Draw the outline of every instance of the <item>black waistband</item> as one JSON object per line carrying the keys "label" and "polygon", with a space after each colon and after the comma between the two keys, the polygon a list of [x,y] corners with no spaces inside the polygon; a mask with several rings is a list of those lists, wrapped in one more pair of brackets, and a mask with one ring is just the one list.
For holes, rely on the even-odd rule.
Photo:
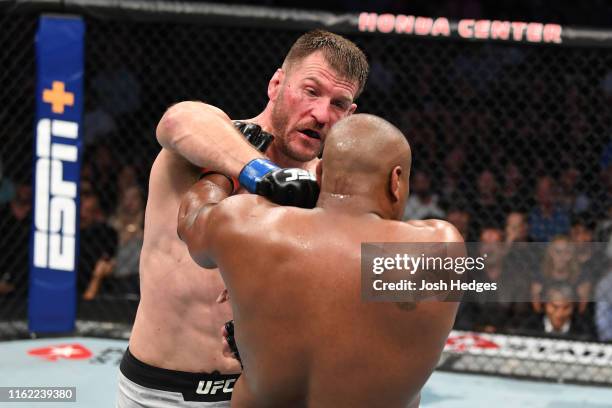
{"label": "black waistband", "polygon": [[194,373],[171,370],[151,366],[139,360],[132,355],[128,348],[124,354],[120,366],[120,370],[124,376],[135,383],[148,388],[181,393],[185,401],[215,402],[220,401],[230,401],[234,385],[240,374],[221,374],[217,371],[210,373]]}

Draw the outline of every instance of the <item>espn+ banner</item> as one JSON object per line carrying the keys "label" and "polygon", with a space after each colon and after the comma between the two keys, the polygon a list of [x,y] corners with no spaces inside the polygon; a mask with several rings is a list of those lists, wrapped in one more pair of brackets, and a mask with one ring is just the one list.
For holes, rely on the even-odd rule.
{"label": "espn+ banner", "polygon": [[79,183],[81,148],[81,128],[83,89],[84,22],[78,17],[41,16],[36,37],[37,77],[36,95],[37,103],[34,150],[34,216],[30,239],[29,328],[31,332],[62,332],[74,330],[76,312],[76,277],[78,249]]}

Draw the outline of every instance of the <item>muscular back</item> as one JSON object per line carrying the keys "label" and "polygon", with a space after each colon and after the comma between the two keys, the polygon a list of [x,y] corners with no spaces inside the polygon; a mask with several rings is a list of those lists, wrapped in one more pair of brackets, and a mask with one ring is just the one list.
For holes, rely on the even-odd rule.
{"label": "muscular back", "polygon": [[130,341],[130,350],[140,360],[157,367],[190,372],[208,372],[216,369],[225,372],[239,372],[239,365],[231,359],[223,357],[220,330],[225,321],[231,319],[231,310],[227,304],[219,304],[214,301],[225,287],[218,273],[203,270],[192,260],[184,243],[178,238],[176,217],[182,196],[197,179],[198,169],[179,156],[164,149],[158,156],[151,171],[145,221],[145,233],[140,265],[141,298]]}
{"label": "muscular back", "polygon": [[233,197],[218,205],[215,222],[223,221],[223,228],[215,232],[215,244],[211,251],[220,267],[230,293],[236,325],[236,337],[245,368],[234,393],[233,402],[236,406],[298,406],[405,407],[418,398],[419,391],[434,368],[454,320],[457,304],[429,302],[417,304],[414,308],[399,307],[397,303],[364,303],[360,298],[360,243],[370,241],[429,242],[442,240],[439,223],[422,223],[414,225],[381,219],[374,215],[352,216],[324,209],[306,210],[261,205],[261,198]]}

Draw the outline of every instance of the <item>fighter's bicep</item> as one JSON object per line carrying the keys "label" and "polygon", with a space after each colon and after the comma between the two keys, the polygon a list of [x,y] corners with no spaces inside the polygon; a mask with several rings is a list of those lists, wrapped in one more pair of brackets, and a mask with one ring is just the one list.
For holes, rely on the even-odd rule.
{"label": "fighter's bicep", "polygon": [[197,180],[200,170],[179,155],[167,149],[162,149],[156,158],[151,169],[149,181],[149,192],[157,193],[160,197],[160,201],[166,202],[168,198],[180,198],[193,184]]}

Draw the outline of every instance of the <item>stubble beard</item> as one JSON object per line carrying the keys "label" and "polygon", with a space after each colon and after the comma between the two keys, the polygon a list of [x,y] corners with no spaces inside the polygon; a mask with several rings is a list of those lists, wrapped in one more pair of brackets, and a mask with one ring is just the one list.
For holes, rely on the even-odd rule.
{"label": "stubble beard", "polygon": [[275,139],[274,144],[280,153],[285,156],[294,161],[303,162],[308,162],[312,160],[316,157],[318,152],[311,154],[306,154],[293,149],[288,138],[289,107],[287,105],[284,100],[284,89],[281,89],[271,114],[271,123],[274,130]]}

